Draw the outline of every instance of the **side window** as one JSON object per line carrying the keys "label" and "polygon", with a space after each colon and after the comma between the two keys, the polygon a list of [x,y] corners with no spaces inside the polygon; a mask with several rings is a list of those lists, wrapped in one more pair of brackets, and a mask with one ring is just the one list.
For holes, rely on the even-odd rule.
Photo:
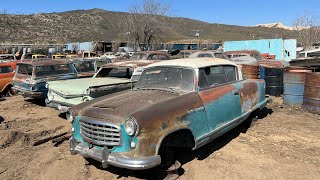
{"label": "side window", "polygon": [[0,67],[0,74],[6,73],[10,73],[14,71],[12,67],[10,66],[2,66],[4,67]]}
{"label": "side window", "polygon": [[214,86],[231,82],[235,82],[237,80],[236,75],[236,68],[233,66],[214,66],[210,67],[207,67],[199,69],[199,87],[202,88]]}
{"label": "side window", "polygon": [[158,60],[158,58],[157,54],[151,54],[150,56],[149,54],[148,60]]}

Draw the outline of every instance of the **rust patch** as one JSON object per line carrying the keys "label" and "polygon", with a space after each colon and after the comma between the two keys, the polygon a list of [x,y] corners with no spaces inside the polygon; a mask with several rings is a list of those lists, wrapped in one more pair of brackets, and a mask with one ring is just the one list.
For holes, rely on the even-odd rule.
{"label": "rust patch", "polygon": [[259,97],[259,93],[258,86],[256,82],[252,82],[248,81],[250,82],[246,82],[243,84],[243,88],[242,88],[239,90],[240,94],[241,104],[243,111],[247,111],[249,110],[258,103],[259,99],[256,97]]}
{"label": "rust patch", "polygon": [[136,118],[141,128],[141,132],[139,136],[139,145],[136,151],[131,153],[132,156],[150,156],[156,154],[157,146],[159,146],[158,142],[168,134],[172,132],[177,129],[186,128],[188,122],[183,122],[178,118],[186,114],[190,111],[198,108],[202,106],[202,101],[198,94],[194,92],[188,94],[182,95],[176,98],[170,99],[141,110],[131,115]]}
{"label": "rust patch", "polygon": [[205,105],[220,98],[224,95],[228,93],[229,92],[235,91],[236,89],[237,88],[232,85],[225,85],[227,86],[222,86],[201,91],[199,94],[201,97],[204,105]]}

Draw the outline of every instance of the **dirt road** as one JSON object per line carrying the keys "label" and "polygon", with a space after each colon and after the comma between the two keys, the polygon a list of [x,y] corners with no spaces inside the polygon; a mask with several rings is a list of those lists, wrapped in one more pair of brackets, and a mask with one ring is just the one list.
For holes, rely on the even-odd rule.
{"label": "dirt road", "polygon": [[[178,158],[183,164],[180,170],[180,179],[184,180],[191,179],[314,179],[320,179],[320,115],[306,112],[302,110],[280,105],[281,98],[277,100],[258,114],[258,118],[244,123],[232,131],[209,144],[194,152],[180,151]],[[141,179],[160,179],[164,174],[157,169],[146,171],[130,171],[112,167],[105,170],[100,168],[98,163],[87,161],[79,155],[70,156],[68,142],[64,140],[63,144],[54,144],[50,141],[37,145],[47,138],[70,131],[71,125],[65,120],[59,117],[59,113],[51,108],[44,107],[37,101],[26,101],[19,95],[0,101],[0,120],[4,125],[0,125],[0,179]]]}

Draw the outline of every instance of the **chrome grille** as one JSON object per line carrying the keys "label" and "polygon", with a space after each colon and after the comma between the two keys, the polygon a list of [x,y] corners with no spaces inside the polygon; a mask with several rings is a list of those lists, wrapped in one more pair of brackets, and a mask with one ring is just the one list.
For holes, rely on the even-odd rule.
{"label": "chrome grille", "polygon": [[114,125],[109,123],[99,122],[91,120],[83,119],[80,122],[80,132],[82,137],[88,142],[92,144],[104,146],[112,146],[121,145],[121,138],[120,127]]}

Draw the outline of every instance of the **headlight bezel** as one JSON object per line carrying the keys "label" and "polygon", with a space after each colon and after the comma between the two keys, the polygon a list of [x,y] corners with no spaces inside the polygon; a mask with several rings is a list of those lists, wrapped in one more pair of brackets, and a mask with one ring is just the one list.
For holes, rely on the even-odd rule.
{"label": "headlight bezel", "polygon": [[71,123],[73,123],[74,119],[75,119],[73,110],[70,108],[69,108],[66,113],[66,119]]}
{"label": "headlight bezel", "polygon": [[136,119],[135,118],[130,116],[131,117],[126,118],[124,125],[125,131],[128,135],[132,137],[136,137],[139,133],[139,126]]}
{"label": "headlight bezel", "polygon": [[47,94],[47,101],[50,102],[54,99],[54,95],[53,95],[52,91],[49,90]]}

